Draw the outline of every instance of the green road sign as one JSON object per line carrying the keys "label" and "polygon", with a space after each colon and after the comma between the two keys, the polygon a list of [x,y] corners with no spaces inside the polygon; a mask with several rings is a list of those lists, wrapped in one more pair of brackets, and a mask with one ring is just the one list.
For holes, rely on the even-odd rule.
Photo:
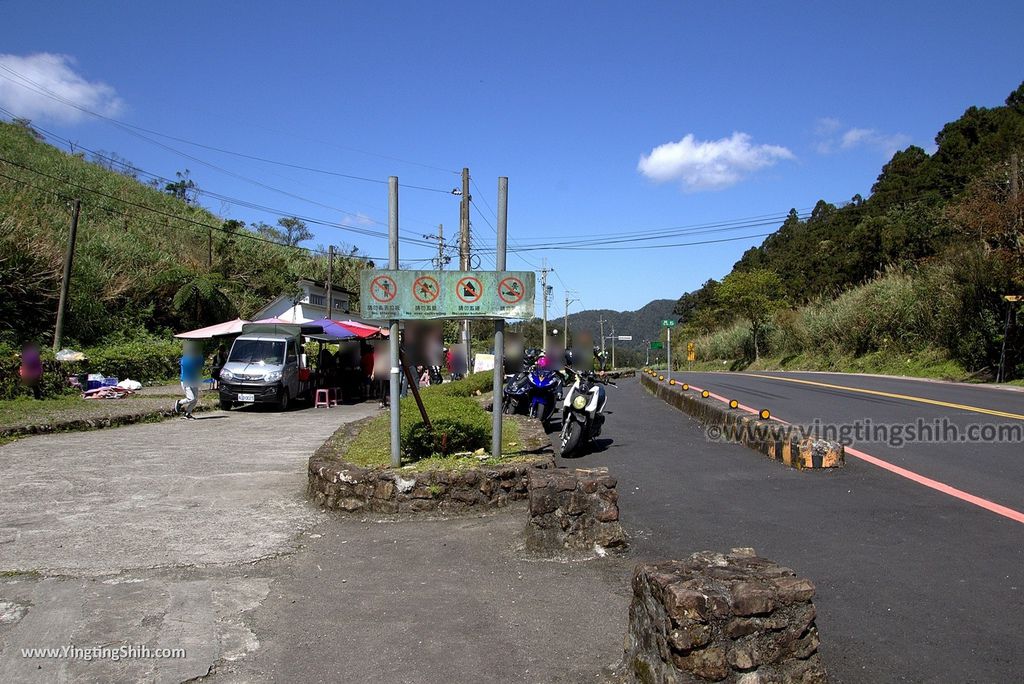
{"label": "green road sign", "polygon": [[662,326],[666,328],[676,327],[677,321],[671,319],[667,319],[662,321]]}
{"label": "green road sign", "polygon": [[660,350],[664,348],[663,343],[659,341],[652,341],[650,345],[650,349],[655,350]]}
{"label": "green road sign", "polygon": [[361,315],[368,318],[407,320],[454,318],[484,318],[489,319],[532,318],[534,314],[535,274],[530,271],[450,271],[364,270],[361,274]]}

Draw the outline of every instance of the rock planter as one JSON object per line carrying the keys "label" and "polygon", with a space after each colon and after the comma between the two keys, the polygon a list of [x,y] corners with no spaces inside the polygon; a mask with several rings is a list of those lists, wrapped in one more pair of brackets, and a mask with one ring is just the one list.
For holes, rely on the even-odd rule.
{"label": "rock planter", "polygon": [[729,554],[702,552],[683,560],[638,565],[632,580],[633,595],[621,674],[622,682],[655,682],[671,684],[706,682],[727,682],[741,684],[816,684],[828,681],[818,653],[819,637],[815,623],[814,586],[809,580],[797,577],[793,571],[755,555],[750,549],[735,549]]}
{"label": "rock planter", "polygon": [[535,460],[480,467],[457,471],[433,470],[418,472],[385,467],[369,468],[314,456],[309,461],[307,493],[314,503],[328,509],[352,512],[395,513],[430,512],[454,513],[503,507],[513,501],[526,499],[528,475],[537,469],[554,468],[553,459],[541,456]]}
{"label": "rock planter", "polygon": [[568,550],[593,550],[596,546],[602,548],[623,548],[626,544],[626,538],[619,521],[618,497],[615,478],[609,475],[606,468],[568,470],[563,468],[531,471],[528,475],[529,503],[529,518],[525,534],[526,548],[533,552],[550,553]]}

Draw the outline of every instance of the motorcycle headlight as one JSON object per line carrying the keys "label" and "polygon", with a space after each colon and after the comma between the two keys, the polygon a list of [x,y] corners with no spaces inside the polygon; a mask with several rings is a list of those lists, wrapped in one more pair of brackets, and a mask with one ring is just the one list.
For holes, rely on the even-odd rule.
{"label": "motorcycle headlight", "polygon": [[587,403],[586,397],[581,395],[577,395],[572,401],[572,405],[575,409],[580,410],[584,409]]}
{"label": "motorcycle headlight", "polygon": [[230,370],[226,369],[222,369],[220,372],[220,379],[227,380],[233,380],[235,376]]}
{"label": "motorcycle headlight", "polygon": [[267,373],[263,377],[263,379],[268,382],[272,382],[276,381],[281,380],[282,376],[282,371],[272,371]]}

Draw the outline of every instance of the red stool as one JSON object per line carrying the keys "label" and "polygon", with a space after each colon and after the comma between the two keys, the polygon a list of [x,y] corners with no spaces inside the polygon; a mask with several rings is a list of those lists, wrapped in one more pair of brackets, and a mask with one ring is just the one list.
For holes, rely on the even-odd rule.
{"label": "red stool", "polygon": [[322,407],[327,408],[331,407],[330,396],[330,391],[327,389],[316,389],[314,408]]}

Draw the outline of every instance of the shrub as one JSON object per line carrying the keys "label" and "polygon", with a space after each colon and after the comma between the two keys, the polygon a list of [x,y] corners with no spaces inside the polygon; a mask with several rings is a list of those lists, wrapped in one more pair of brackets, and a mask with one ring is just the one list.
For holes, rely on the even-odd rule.
{"label": "shrub", "polygon": [[415,461],[435,454],[448,455],[462,451],[471,451],[489,446],[491,436],[491,415],[476,401],[469,398],[442,394],[437,392],[422,392],[422,399],[434,430],[431,434],[423,422],[413,397],[407,397],[401,401],[402,441],[405,454]]}
{"label": "shrub", "polygon": [[88,361],[89,372],[98,373],[123,379],[131,378],[140,382],[150,382],[170,379],[178,376],[181,345],[177,340],[153,338],[94,348],[85,351]]}

